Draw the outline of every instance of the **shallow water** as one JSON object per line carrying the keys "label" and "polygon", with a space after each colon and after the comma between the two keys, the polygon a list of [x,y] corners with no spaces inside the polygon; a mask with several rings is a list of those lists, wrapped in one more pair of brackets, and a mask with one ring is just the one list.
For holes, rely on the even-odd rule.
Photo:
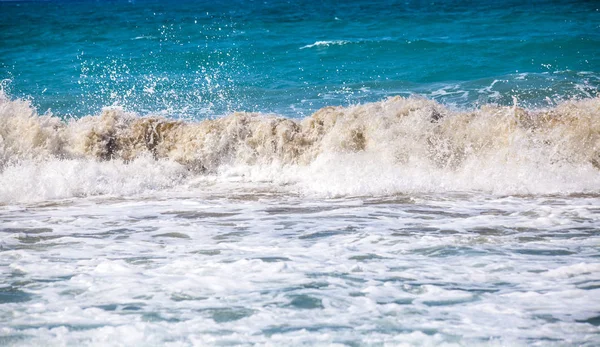
{"label": "shallow water", "polygon": [[386,343],[469,345],[594,345],[599,341],[600,286],[599,241],[600,199],[597,195],[500,197],[477,194],[405,195],[370,198],[313,199],[267,192],[209,193],[199,190],[134,198],[101,198],[1,207],[1,275],[6,284],[1,294],[4,344],[200,345],[211,344],[312,344],[375,345]]}

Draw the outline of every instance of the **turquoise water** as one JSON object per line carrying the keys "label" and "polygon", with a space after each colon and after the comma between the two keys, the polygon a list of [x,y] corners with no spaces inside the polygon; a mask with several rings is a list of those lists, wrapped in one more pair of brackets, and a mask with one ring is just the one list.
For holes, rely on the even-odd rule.
{"label": "turquoise water", "polygon": [[237,111],[272,112],[292,117],[305,116],[326,105],[345,105],[379,100],[390,95],[420,95],[463,108],[488,103],[512,105],[514,97],[525,106],[547,106],[563,99],[596,96],[600,80],[600,12],[595,1],[490,1],[474,2],[452,1],[434,3],[427,1],[353,1],[346,3],[331,1],[235,1],[18,1],[0,2],[0,78],[11,96],[31,98],[42,113],[49,108],[54,114],[77,116],[99,112],[102,106],[119,105],[138,113],[163,112],[169,115],[202,118]]}

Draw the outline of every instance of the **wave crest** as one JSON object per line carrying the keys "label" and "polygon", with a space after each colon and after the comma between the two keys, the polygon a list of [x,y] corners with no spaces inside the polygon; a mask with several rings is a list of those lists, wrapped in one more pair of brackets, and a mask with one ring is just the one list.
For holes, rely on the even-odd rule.
{"label": "wave crest", "polygon": [[317,41],[312,44],[306,45],[300,48],[301,49],[306,49],[316,47],[328,47],[332,45],[345,45],[351,43],[351,41],[343,40],[328,40],[324,41]]}
{"label": "wave crest", "polygon": [[143,157],[178,163],[192,175],[240,175],[249,180],[281,180],[297,183],[305,190],[333,194],[386,194],[410,191],[482,190],[505,193],[600,192],[600,98],[566,102],[550,109],[538,110],[488,105],[469,111],[453,111],[436,102],[424,99],[395,97],[379,102],[347,107],[325,107],[306,119],[297,120],[255,113],[237,113],[217,119],[187,122],[152,116],[141,117],[117,108],[106,108],[101,114],[64,122],[50,115],[39,115],[28,102],[1,96],[0,101],[0,180],[9,185],[6,168],[18,166],[24,163],[63,160],[83,160],[95,162],[119,161],[124,165]]}

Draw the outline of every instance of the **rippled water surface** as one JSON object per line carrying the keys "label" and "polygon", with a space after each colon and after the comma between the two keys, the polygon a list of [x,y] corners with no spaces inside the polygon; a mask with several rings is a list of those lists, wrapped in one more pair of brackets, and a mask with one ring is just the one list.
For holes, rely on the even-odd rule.
{"label": "rippled water surface", "polygon": [[241,111],[272,112],[292,117],[307,116],[321,107],[377,101],[387,96],[416,94],[461,107],[493,103],[512,106],[514,97],[527,106],[551,106],[564,99],[596,96],[600,85],[600,34],[598,4],[593,1],[516,1],[442,1],[356,0],[343,2],[327,0],[263,1],[241,0],[146,0],[126,1],[54,0],[50,1],[0,1],[0,87],[4,85],[14,96],[31,97],[42,113],[48,109],[64,117],[98,113],[102,107],[117,104],[139,113],[160,112],[180,117],[199,119]]}

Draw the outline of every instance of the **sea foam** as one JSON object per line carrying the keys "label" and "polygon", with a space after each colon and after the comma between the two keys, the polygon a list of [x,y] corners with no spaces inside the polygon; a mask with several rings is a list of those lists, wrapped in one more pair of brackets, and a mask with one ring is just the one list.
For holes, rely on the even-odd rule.
{"label": "sea foam", "polygon": [[257,113],[236,113],[217,119],[189,122],[154,116],[141,116],[116,108],[105,108],[101,114],[65,121],[51,115],[39,115],[29,102],[2,96],[0,100],[0,199],[5,202],[36,195],[41,186],[51,187],[63,180],[66,186],[80,184],[81,189],[67,190],[41,198],[121,192],[126,194],[184,184],[192,177],[212,177],[217,181],[271,182],[275,188],[293,186],[297,192],[332,196],[349,195],[382,195],[409,192],[460,191],[483,191],[502,194],[600,193],[600,98],[565,102],[553,108],[537,110],[489,105],[474,110],[455,111],[428,99],[394,97],[378,102],[346,107],[326,107],[303,119],[298,120]]}

